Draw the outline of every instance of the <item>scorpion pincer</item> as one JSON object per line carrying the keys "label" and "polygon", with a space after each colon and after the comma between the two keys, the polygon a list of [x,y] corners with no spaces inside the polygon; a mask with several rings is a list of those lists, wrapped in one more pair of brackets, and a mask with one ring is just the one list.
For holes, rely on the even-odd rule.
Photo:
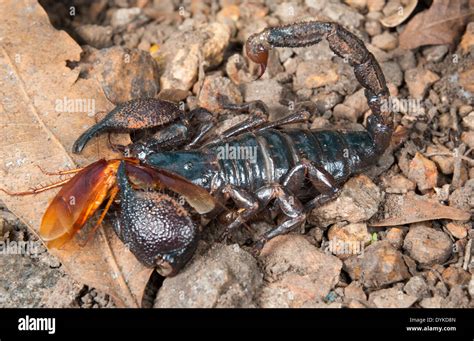
{"label": "scorpion pincer", "polygon": [[[224,108],[250,112],[247,120],[228,129],[219,136],[212,136],[212,114],[203,109],[196,109],[185,115],[175,104],[155,99],[138,99],[119,105],[102,120],[85,132],[74,144],[73,151],[79,153],[93,136],[106,131],[150,130],[151,137],[134,143],[124,149],[131,158],[120,161],[103,161],[102,170],[112,166],[108,194],[120,195],[120,207],[115,229],[120,238],[144,265],[160,267],[162,274],[173,275],[188,261],[195,249],[199,231],[184,208],[170,197],[137,188],[137,183],[145,183],[147,188],[157,185],[185,196],[188,202],[202,214],[216,211],[216,202],[224,203],[229,198],[237,208],[232,220],[225,229],[226,235],[251,219],[271,204],[283,217],[278,226],[261,236],[254,246],[257,251],[271,238],[288,232],[304,223],[308,211],[335,198],[347,178],[374,165],[389,145],[393,129],[393,116],[382,104],[388,99],[389,93],[380,66],[361,40],[338,24],[329,22],[304,22],[284,26],[269,28],[249,37],[245,45],[249,59],[260,65],[260,76],[265,72],[269,50],[275,47],[304,47],[315,44],[325,38],[336,55],[346,59],[353,68],[356,78],[364,88],[371,113],[368,117],[365,131],[312,130],[284,128],[287,124],[308,121],[310,114],[305,111],[297,111],[277,121],[268,122],[266,105],[259,101],[237,105],[227,103]],[[225,158],[219,156],[222,149],[245,147],[256,152],[254,158]],[[64,218],[64,209],[58,210],[54,199],[45,214],[44,237],[52,230],[49,215]],[[78,222],[69,217],[72,232],[76,230],[90,217],[90,212]],[[71,181],[78,177],[91,175],[78,173]]]}

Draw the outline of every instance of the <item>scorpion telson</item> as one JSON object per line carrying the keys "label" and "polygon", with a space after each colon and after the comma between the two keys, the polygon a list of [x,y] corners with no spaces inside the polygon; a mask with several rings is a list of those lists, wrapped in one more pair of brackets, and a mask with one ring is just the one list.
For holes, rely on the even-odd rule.
{"label": "scorpion telson", "polygon": [[[74,145],[73,151],[78,154],[94,135],[107,131],[150,130],[149,138],[140,140],[125,148],[131,158],[123,160],[99,161],[85,168],[67,183],[48,207],[43,220],[47,222],[43,238],[47,240],[67,238],[85,223],[98,206],[84,213],[75,209],[69,214],[60,203],[65,197],[65,193],[76,191],[75,183],[87,176],[95,176],[91,183],[102,188],[100,202],[117,196],[121,199],[115,229],[117,234],[143,264],[150,266],[159,266],[164,275],[173,275],[188,261],[194,251],[198,237],[198,230],[183,207],[170,197],[152,192],[141,192],[134,187],[167,188],[183,196],[198,213],[216,213],[215,204],[232,200],[237,209],[225,230],[224,236],[253,218],[272,203],[282,216],[279,225],[259,238],[254,249],[258,252],[268,240],[293,229],[304,223],[308,211],[335,198],[344,182],[351,176],[373,166],[389,145],[393,129],[393,115],[381,105],[390,96],[380,66],[361,40],[337,24],[328,22],[305,22],[266,29],[250,37],[245,45],[249,59],[260,65],[260,77],[265,70],[270,49],[276,47],[303,47],[315,44],[325,38],[336,55],[345,59],[354,69],[355,77],[365,89],[365,95],[372,113],[368,118],[366,131],[349,131],[294,129],[284,128],[286,124],[309,121],[310,113],[301,110],[274,122],[267,122],[268,113],[265,104],[259,101],[241,104],[224,104],[226,109],[249,112],[249,118],[225,131],[219,136],[212,136],[212,114],[201,108],[185,113],[172,103],[155,99],[138,99],[119,105],[103,119],[80,136]],[[253,151],[252,159],[230,155],[222,156],[222,150]],[[84,189],[86,202],[97,202],[93,189]],[[55,227],[59,221],[67,221],[66,230]],[[166,233],[167,238],[156,238],[156,233]]]}

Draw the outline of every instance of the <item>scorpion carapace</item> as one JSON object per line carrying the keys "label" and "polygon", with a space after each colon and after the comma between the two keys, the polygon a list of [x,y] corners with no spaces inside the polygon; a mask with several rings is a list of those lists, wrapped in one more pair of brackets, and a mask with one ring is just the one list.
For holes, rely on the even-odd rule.
{"label": "scorpion carapace", "polygon": [[[120,199],[120,208],[114,223],[114,228],[118,236],[130,249],[145,266],[155,266],[162,275],[172,275],[182,267],[194,252],[198,236],[198,228],[185,209],[172,197],[163,192],[169,190],[183,197],[191,207],[201,214],[209,213],[215,206],[214,198],[206,191],[183,178],[166,170],[161,170],[140,165],[138,160],[129,158],[128,159],[100,160],[81,169],[68,181],[64,185],[50,203],[43,216],[39,232],[40,236],[50,248],[59,248],[71,239],[86,223],[107,199],[106,205],[94,228],[99,227],[106,213],[118,195]],[[28,194],[24,191],[21,195]]]}
{"label": "scorpion carapace", "polygon": [[[116,195],[120,197],[120,209],[115,225],[116,232],[143,264],[158,265],[164,274],[174,274],[192,255],[197,239],[197,228],[191,222],[185,210],[172,199],[153,192],[137,192],[136,186],[151,188],[163,186],[183,195],[199,213],[207,213],[230,198],[237,208],[223,235],[226,235],[249,220],[258,217],[258,213],[273,203],[273,210],[283,215],[279,225],[260,237],[253,250],[258,251],[269,239],[288,232],[305,222],[307,211],[336,198],[343,183],[352,175],[358,173],[375,164],[389,144],[393,128],[393,115],[382,105],[389,95],[380,66],[361,40],[337,24],[326,22],[305,22],[284,26],[269,28],[251,36],[245,44],[248,58],[261,65],[261,75],[265,71],[269,50],[274,47],[302,47],[317,43],[325,37],[335,54],[346,59],[354,69],[355,77],[365,89],[365,94],[372,113],[367,119],[367,131],[353,131],[285,129],[286,124],[309,121],[310,114],[306,111],[297,111],[275,122],[267,122],[267,106],[259,101],[241,104],[225,103],[223,108],[249,112],[248,119],[228,129],[218,136],[212,136],[213,116],[204,109],[198,108],[186,114],[170,103],[154,99],[138,99],[119,105],[102,120],[85,132],[74,144],[73,151],[79,153],[94,135],[105,131],[149,129],[152,137],[135,142],[124,149],[131,159],[106,161],[101,160],[85,168],[63,187],[46,211],[41,230],[42,237],[51,242],[63,242],[79,229],[108,196],[108,206]],[[79,205],[72,207],[67,202],[71,195],[76,195]],[[156,238],[164,230],[168,238]]]}

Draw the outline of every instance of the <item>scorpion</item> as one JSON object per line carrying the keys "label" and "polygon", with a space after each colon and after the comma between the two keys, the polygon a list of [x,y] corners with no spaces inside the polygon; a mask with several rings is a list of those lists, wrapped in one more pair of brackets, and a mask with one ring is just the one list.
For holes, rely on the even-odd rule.
{"label": "scorpion", "polygon": [[[233,212],[223,234],[224,238],[268,207],[278,211],[282,218],[278,226],[263,234],[255,243],[254,248],[257,252],[272,238],[289,232],[304,223],[307,212],[336,198],[347,179],[375,164],[389,145],[393,130],[393,115],[383,105],[389,96],[384,76],[378,63],[360,39],[337,23],[312,21],[268,28],[249,37],[245,45],[248,58],[259,65],[259,78],[265,72],[270,49],[277,47],[304,47],[315,44],[325,38],[336,55],[345,59],[353,67],[356,78],[363,87],[371,113],[367,118],[366,129],[362,131],[316,130],[284,127],[289,124],[307,122],[310,116],[309,112],[300,110],[273,122],[268,121],[268,112],[265,104],[259,101],[240,104],[225,104],[223,108],[249,112],[249,118],[227,129],[219,136],[209,136],[213,126],[210,112],[202,108],[194,109],[187,114],[171,102],[152,98],[135,99],[118,105],[101,120],[82,134],[73,145],[73,153],[80,153],[93,137],[104,132],[118,131],[151,132],[128,146],[119,146],[125,155],[123,159],[100,160],[82,169],[66,183],[51,203],[43,218],[39,235],[53,247],[57,247],[72,237],[94,213],[108,196],[108,202],[99,222],[117,195],[120,200],[119,209],[113,227],[118,236],[144,265],[156,268],[159,273],[165,276],[175,275],[192,257],[199,239],[199,229],[187,210],[171,196],[155,189],[166,189],[182,195],[188,204],[200,214],[212,214],[231,199],[237,209]],[[256,158],[219,158],[219,151],[227,147],[249,147],[256,151]],[[65,199],[70,194],[79,195],[83,200],[71,208]]]}

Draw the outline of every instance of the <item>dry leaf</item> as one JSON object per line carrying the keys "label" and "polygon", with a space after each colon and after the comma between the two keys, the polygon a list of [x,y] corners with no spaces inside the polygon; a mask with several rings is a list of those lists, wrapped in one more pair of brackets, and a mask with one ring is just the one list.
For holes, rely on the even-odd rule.
{"label": "dry leaf", "polygon": [[[81,155],[68,154],[75,139],[86,128],[95,122],[93,116],[86,111],[110,110],[112,106],[107,100],[95,79],[79,79],[79,70],[71,70],[66,65],[66,61],[79,61],[82,50],[69,35],[52,27],[46,13],[36,0],[24,0],[18,1],[0,0],[0,115],[0,127],[1,131],[0,150],[2,161],[0,168],[0,187],[12,191],[21,191],[45,182],[45,176],[36,166],[53,171],[86,165],[98,159],[100,150],[100,157],[114,157],[106,147],[105,138],[98,139],[97,148],[88,148],[88,152]],[[133,307],[140,305],[144,288],[152,270],[143,267],[118,239],[109,226],[98,231],[93,239],[84,247],[78,246],[79,235],[60,250],[49,250],[59,258],[66,269],[76,280],[109,293],[119,305]],[[48,202],[55,194],[55,190],[32,196],[12,197],[0,192],[0,200],[36,233]]]}
{"label": "dry leaf", "polygon": [[392,14],[381,19],[380,20],[383,26],[388,27],[395,27],[401,24],[402,23],[409,17],[416,7],[418,3],[418,0],[409,0],[407,4],[403,7],[401,6]]}
{"label": "dry leaf", "polygon": [[429,45],[452,44],[456,38],[460,35],[469,17],[474,14],[473,8],[468,5],[468,0],[434,0],[430,8],[416,15],[407,25],[405,29],[400,35],[399,40],[401,49],[413,49],[420,46]]}
{"label": "dry leaf", "polygon": [[462,220],[462,221],[470,219],[470,213],[459,209],[443,205],[433,200],[429,200],[421,196],[412,193],[405,195],[388,195],[385,204],[385,212],[390,212],[390,216],[382,220],[368,224],[371,226],[396,226],[425,221],[441,219]]}

